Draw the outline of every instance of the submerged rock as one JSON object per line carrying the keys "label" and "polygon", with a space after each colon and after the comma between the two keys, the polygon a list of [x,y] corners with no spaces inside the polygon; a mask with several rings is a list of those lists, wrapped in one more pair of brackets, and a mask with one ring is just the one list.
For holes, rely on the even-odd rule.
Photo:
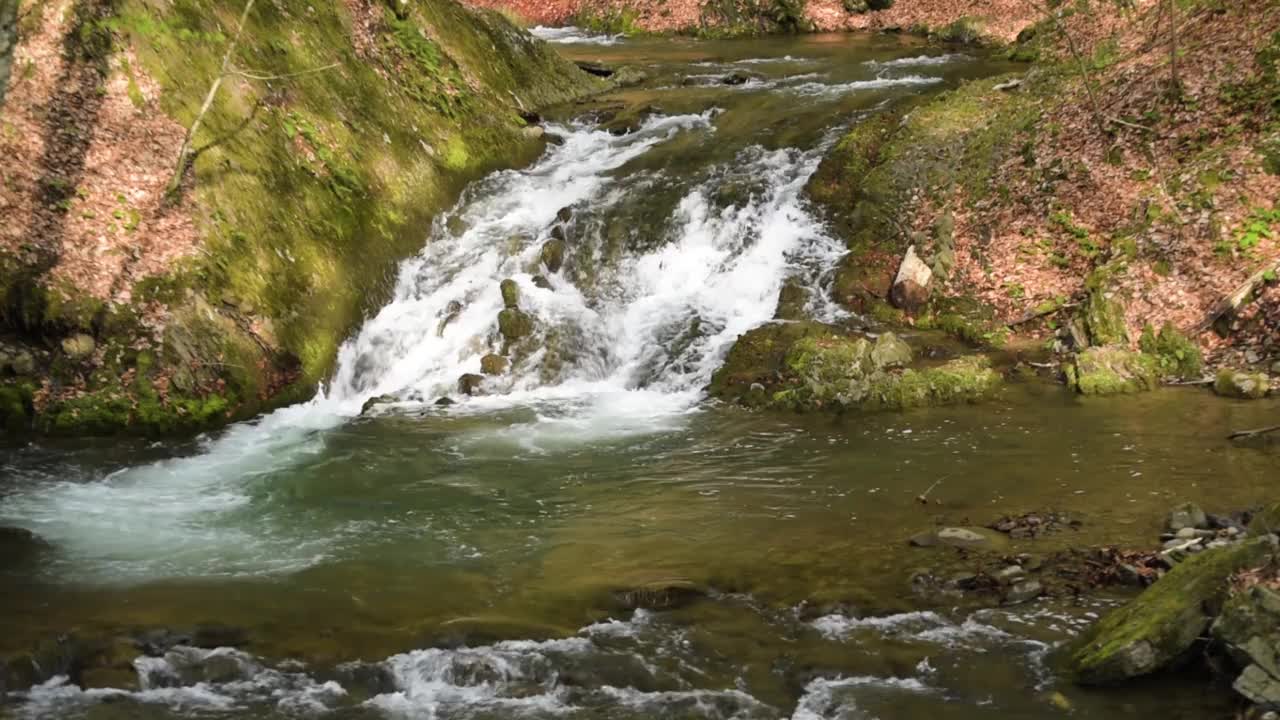
{"label": "submerged rock", "polygon": [[1174,508],[1170,513],[1166,522],[1167,529],[1174,533],[1189,529],[1193,530],[1208,527],[1208,517],[1204,510],[1194,503],[1185,503]]}
{"label": "submerged rock", "polygon": [[1252,373],[1236,370],[1224,369],[1218,373],[1213,386],[1214,392],[1221,396],[1242,399],[1259,399],[1266,396],[1269,391],[1269,377],[1264,373]]}
{"label": "submerged rock", "polygon": [[706,596],[706,590],[690,581],[679,579],[658,581],[627,589],[615,591],[611,594],[622,610],[648,609],[653,610],[667,610],[686,606]]}
{"label": "submerged rock", "polygon": [[910,544],[919,547],[928,547],[941,546],[971,550],[986,550],[1004,546],[1008,544],[1007,539],[1003,536],[983,528],[944,527],[917,534],[910,539]]}
{"label": "submerged rock", "polygon": [[907,249],[891,288],[889,297],[890,301],[895,307],[911,312],[917,310],[928,302],[933,271],[916,253],[915,246],[911,245]]}
{"label": "submerged rock", "polygon": [[1211,620],[1206,608],[1221,601],[1228,591],[1227,579],[1238,570],[1260,564],[1277,549],[1275,540],[1268,537],[1201,552],[1180,563],[1132,602],[1104,617],[1077,640],[1070,649],[1067,660],[1070,671],[1077,681],[1086,684],[1109,684],[1149,674],[1171,666],[1181,660],[1208,628]]}
{"label": "submerged rock", "polygon": [[1068,387],[1083,395],[1109,395],[1133,393],[1154,389],[1158,384],[1158,369],[1155,359],[1151,356],[1114,346],[1088,348],[1078,353],[1069,361],[1064,363],[1063,370]]}

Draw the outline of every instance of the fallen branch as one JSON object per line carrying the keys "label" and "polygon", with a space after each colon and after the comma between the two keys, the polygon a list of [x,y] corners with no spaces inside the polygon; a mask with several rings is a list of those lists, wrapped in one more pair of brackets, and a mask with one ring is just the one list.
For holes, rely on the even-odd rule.
{"label": "fallen branch", "polygon": [[1019,318],[1007,323],[1005,327],[1012,328],[1040,318],[1055,314],[1062,310],[1077,307],[1079,302],[1058,304],[1046,309],[1038,310],[1034,309],[1028,312]]}
{"label": "fallen branch", "polygon": [[1234,440],[1254,437],[1278,431],[1280,431],[1280,424],[1271,426],[1249,430],[1235,431],[1228,435],[1228,440]]}
{"label": "fallen branch", "polygon": [[1181,380],[1171,381],[1163,383],[1168,386],[1201,386],[1210,385],[1215,382],[1214,378],[1201,378],[1203,379],[1189,380]]}
{"label": "fallen branch", "polygon": [[1218,301],[1201,321],[1193,328],[1196,334],[1203,332],[1209,328],[1221,317],[1225,314],[1237,310],[1253,293],[1256,288],[1265,282],[1269,274],[1280,273],[1280,259],[1271,261],[1230,293]]}
{"label": "fallen branch", "polygon": [[240,76],[248,79],[260,81],[270,81],[298,77],[321,72],[329,70],[340,66],[340,63],[331,63],[333,64],[293,73],[274,75],[269,75],[257,74],[234,68],[227,69],[227,74]]}

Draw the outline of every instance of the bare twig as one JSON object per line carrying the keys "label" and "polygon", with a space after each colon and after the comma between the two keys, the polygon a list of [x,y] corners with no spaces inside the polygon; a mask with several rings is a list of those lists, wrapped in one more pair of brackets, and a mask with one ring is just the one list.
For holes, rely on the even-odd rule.
{"label": "bare twig", "polygon": [[1228,439],[1233,440],[1250,438],[1274,432],[1280,431],[1280,425],[1275,425],[1249,430],[1235,431],[1228,435]]}
{"label": "bare twig", "polygon": [[270,81],[298,77],[330,70],[340,66],[337,62],[324,66],[292,73],[271,75],[253,73],[235,68],[228,68],[227,74],[239,76],[247,79],[261,81]]}
{"label": "bare twig", "polygon": [[185,136],[179,152],[176,169],[166,191],[171,195],[178,190],[187,165],[193,140],[213,102],[229,70],[231,61],[237,47],[255,0],[246,1],[235,32],[224,54],[219,72],[208,91],[201,107]]}
{"label": "bare twig", "polygon": [[1077,302],[1056,304],[1047,309],[1041,310],[1034,309],[1028,312],[1019,318],[1007,323],[1006,327],[1013,328],[1040,318],[1055,314],[1062,310],[1076,307],[1080,304]]}
{"label": "bare twig", "polygon": [[1265,282],[1269,274],[1280,273],[1280,257],[1265,264],[1262,269],[1253,274],[1243,283],[1217,302],[1194,329],[1197,334],[1206,330],[1220,317],[1239,308],[1254,291],[1256,287]]}

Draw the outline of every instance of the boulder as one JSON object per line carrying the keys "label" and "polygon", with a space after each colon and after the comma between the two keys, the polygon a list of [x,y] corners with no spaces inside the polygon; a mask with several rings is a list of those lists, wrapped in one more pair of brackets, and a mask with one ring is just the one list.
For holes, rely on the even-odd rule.
{"label": "boulder", "polygon": [[558,222],[565,223],[569,222],[573,216],[573,211],[571,206],[565,206],[558,210],[556,215],[556,219]]}
{"label": "boulder", "polygon": [[879,368],[903,367],[909,364],[913,358],[913,353],[910,346],[893,333],[884,333],[877,338],[871,350],[871,360]]}
{"label": "boulder", "polygon": [[544,275],[537,275],[532,278],[532,284],[536,287],[547,290],[554,290],[553,286],[549,280]]}
{"label": "boulder", "polygon": [[1220,396],[1243,399],[1259,399],[1265,397],[1269,391],[1269,377],[1264,373],[1252,373],[1236,370],[1224,369],[1218,373],[1213,386],[1214,392]]}
{"label": "boulder", "polygon": [[612,596],[621,610],[649,609],[654,610],[668,610],[686,606],[706,596],[708,591],[692,582],[682,579],[670,579],[646,583],[636,587],[612,591]]}
{"label": "boulder", "polygon": [[69,357],[74,360],[82,360],[87,358],[92,355],[96,347],[96,343],[93,337],[87,334],[82,333],[78,333],[63,339],[61,345],[63,352]]}
{"label": "boulder", "polygon": [[364,402],[361,408],[361,415],[365,415],[378,405],[395,402],[396,398],[392,395],[385,394],[370,398]]}
{"label": "boulder", "polygon": [[1094,290],[1089,294],[1084,307],[1084,323],[1090,344],[1095,346],[1114,345],[1126,346],[1129,340],[1123,304],[1116,300],[1110,299],[1101,290]]}
{"label": "boulder", "polygon": [[[1193,503],[1185,503],[1176,507],[1169,513],[1166,523],[1167,530],[1176,534],[1187,529],[1193,530],[1208,527],[1208,516],[1199,506]],[[1190,537],[1197,537],[1193,532]]]}
{"label": "boulder", "polygon": [[1154,389],[1158,385],[1159,373],[1156,359],[1148,355],[1131,351],[1126,348],[1115,346],[1089,347],[1078,353],[1062,366],[1068,387],[1083,395],[1109,395],[1133,393]]}
{"label": "boulder", "polygon": [[505,308],[512,309],[517,308],[519,304],[520,293],[518,284],[512,279],[508,278],[500,282],[500,288],[504,306]]}
{"label": "boulder", "polygon": [[484,380],[484,376],[470,373],[460,376],[458,383],[458,391],[464,395],[471,396],[481,394],[482,387]]}
{"label": "boulder", "polygon": [[919,547],[943,546],[969,550],[986,550],[1007,545],[1008,541],[1004,536],[983,528],[944,527],[917,534],[910,539],[910,544]]}
{"label": "boulder", "polygon": [[910,245],[907,250],[890,290],[889,300],[896,307],[911,312],[923,306],[929,299],[932,271],[915,252],[915,245]]}
{"label": "boulder", "polygon": [[1267,708],[1280,708],[1280,681],[1255,664],[1251,665],[1237,678],[1232,687],[1238,693],[1254,703]]}
{"label": "boulder", "polygon": [[9,372],[16,376],[28,376],[34,374],[36,367],[36,362],[32,353],[24,349],[18,348],[5,349],[0,347],[0,373]]}
{"label": "boulder", "polygon": [[514,342],[529,336],[533,331],[533,317],[516,308],[508,307],[500,312],[498,318],[499,333],[509,342]]}
{"label": "boulder", "polygon": [[1226,602],[1211,628],[1211,636],[1217,647],[1225,653],[1238,668],[1257,666],[1275,678],[1280,678],[1280,659],[1276,658],[1280,650],[1280,594],[1262,585],[1256,585],[1245,591],[1234,593]]}
{"label": "boulder", "polygon": [[1027,579],[1014,584],[1009,589],[1005,595],[1004,600],[1004,604],[1018,604],[1031,601],[1043,594],[1044,590],[1042,585],[1039,581],[1032,579]]}
{"label": "boulder", "polygon": [[546,268],[548,272],[554,273],[558,272],[563,267],[565,252],[565,241],[562,239],[557,239],[553,238],[544,243],[539,254],[539,259],[542,265]]}
{"label": "boulder", "polygon": [[1206,608],[1220,604],[1229,589],[1228,578],[1238,570],[1260,564],[1277,549],[1275,540],[1268,537],[1205,551],[1191,556],[1157,581],[1132,602],[1108,614],[1083,634],[1068,650],[1067,662],[1070,673],[1082,684],[1111,684],[1156,672],[1174,665],[1183,659],[1212,622]]}
{"label": "boulder", "polygon": [[482,357],[480,363],[482,374],[494,376],[505,374],[509,366],[509,360],[502,356],[494,353],[490,353]]}

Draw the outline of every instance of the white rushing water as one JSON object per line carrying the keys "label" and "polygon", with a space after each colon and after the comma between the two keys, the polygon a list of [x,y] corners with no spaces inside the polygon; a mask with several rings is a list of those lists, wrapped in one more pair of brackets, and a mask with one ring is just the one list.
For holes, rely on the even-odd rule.
{"label": "white rushing water", "polygon": [[[661,179],[661,171],[619,173],[627,163],[681,134],[714,134],[714,113],[652,117],[635,131],[618,137],[586,125],[550,127],[561,142],[529,169],[497,173],[470,188],[454,210],[438,220],[422,253],[402,264],[393,299],[341,348],[333,381],[316,399],[228,429],[194,455],[128,468],[93,483],[72,478],[0,499],[0,521],[31,528],[91,577],[121,583],[148,577],[260,574],[292,571],[331,559],[344,533],[320,532],[302,539],[254,511],[252,499],[275,473],[324,450],[326,432],[358,415],[367,399],[391,393],[395,407],[462,414],[516,407],[538,408],[538,422],[503,437],[531,448],[669,428],[698,403],[713,371],[738,335],[772,317],[783,279],[804,267],[831,267],[843,249],[804,208],[801,192],[822,151],[747,147],[732,162],[691,181],[667,222],[641,229],[643,242],[614,249],[608,263],[600,219],[613,206]],[[498,285],[507,277],[519,283],[521,309],[533,318],[537,332],[506,376],[485,379],[484,397],[465,398],[457,389],[460,375],[479,372],[483,355],[504,350],[496,320],[504,305]],[[594,278],[590,288],[577,288],[567,269],[551,274],[537,260],[562,208],[570,208],[580,228],[571,240],[579,272]],[[716,204],[717,185],[729,177],[752,179],[754,190],[737,204]],[[445,411],[433,406],[442,395],[460,402]],[[562,343],[555,363],[548,361],[552,338]],[[538,274],[547,275],[551,290],[533,285]]]}
{"label": "white rushing water", "polygon": [[551,27],[538,25],[529,29],[530,34],[544,41],[555,44],[576,44],[610,46],[622,42],[623,36],[619,34],[611,34],[595,33],[575,26]]}

